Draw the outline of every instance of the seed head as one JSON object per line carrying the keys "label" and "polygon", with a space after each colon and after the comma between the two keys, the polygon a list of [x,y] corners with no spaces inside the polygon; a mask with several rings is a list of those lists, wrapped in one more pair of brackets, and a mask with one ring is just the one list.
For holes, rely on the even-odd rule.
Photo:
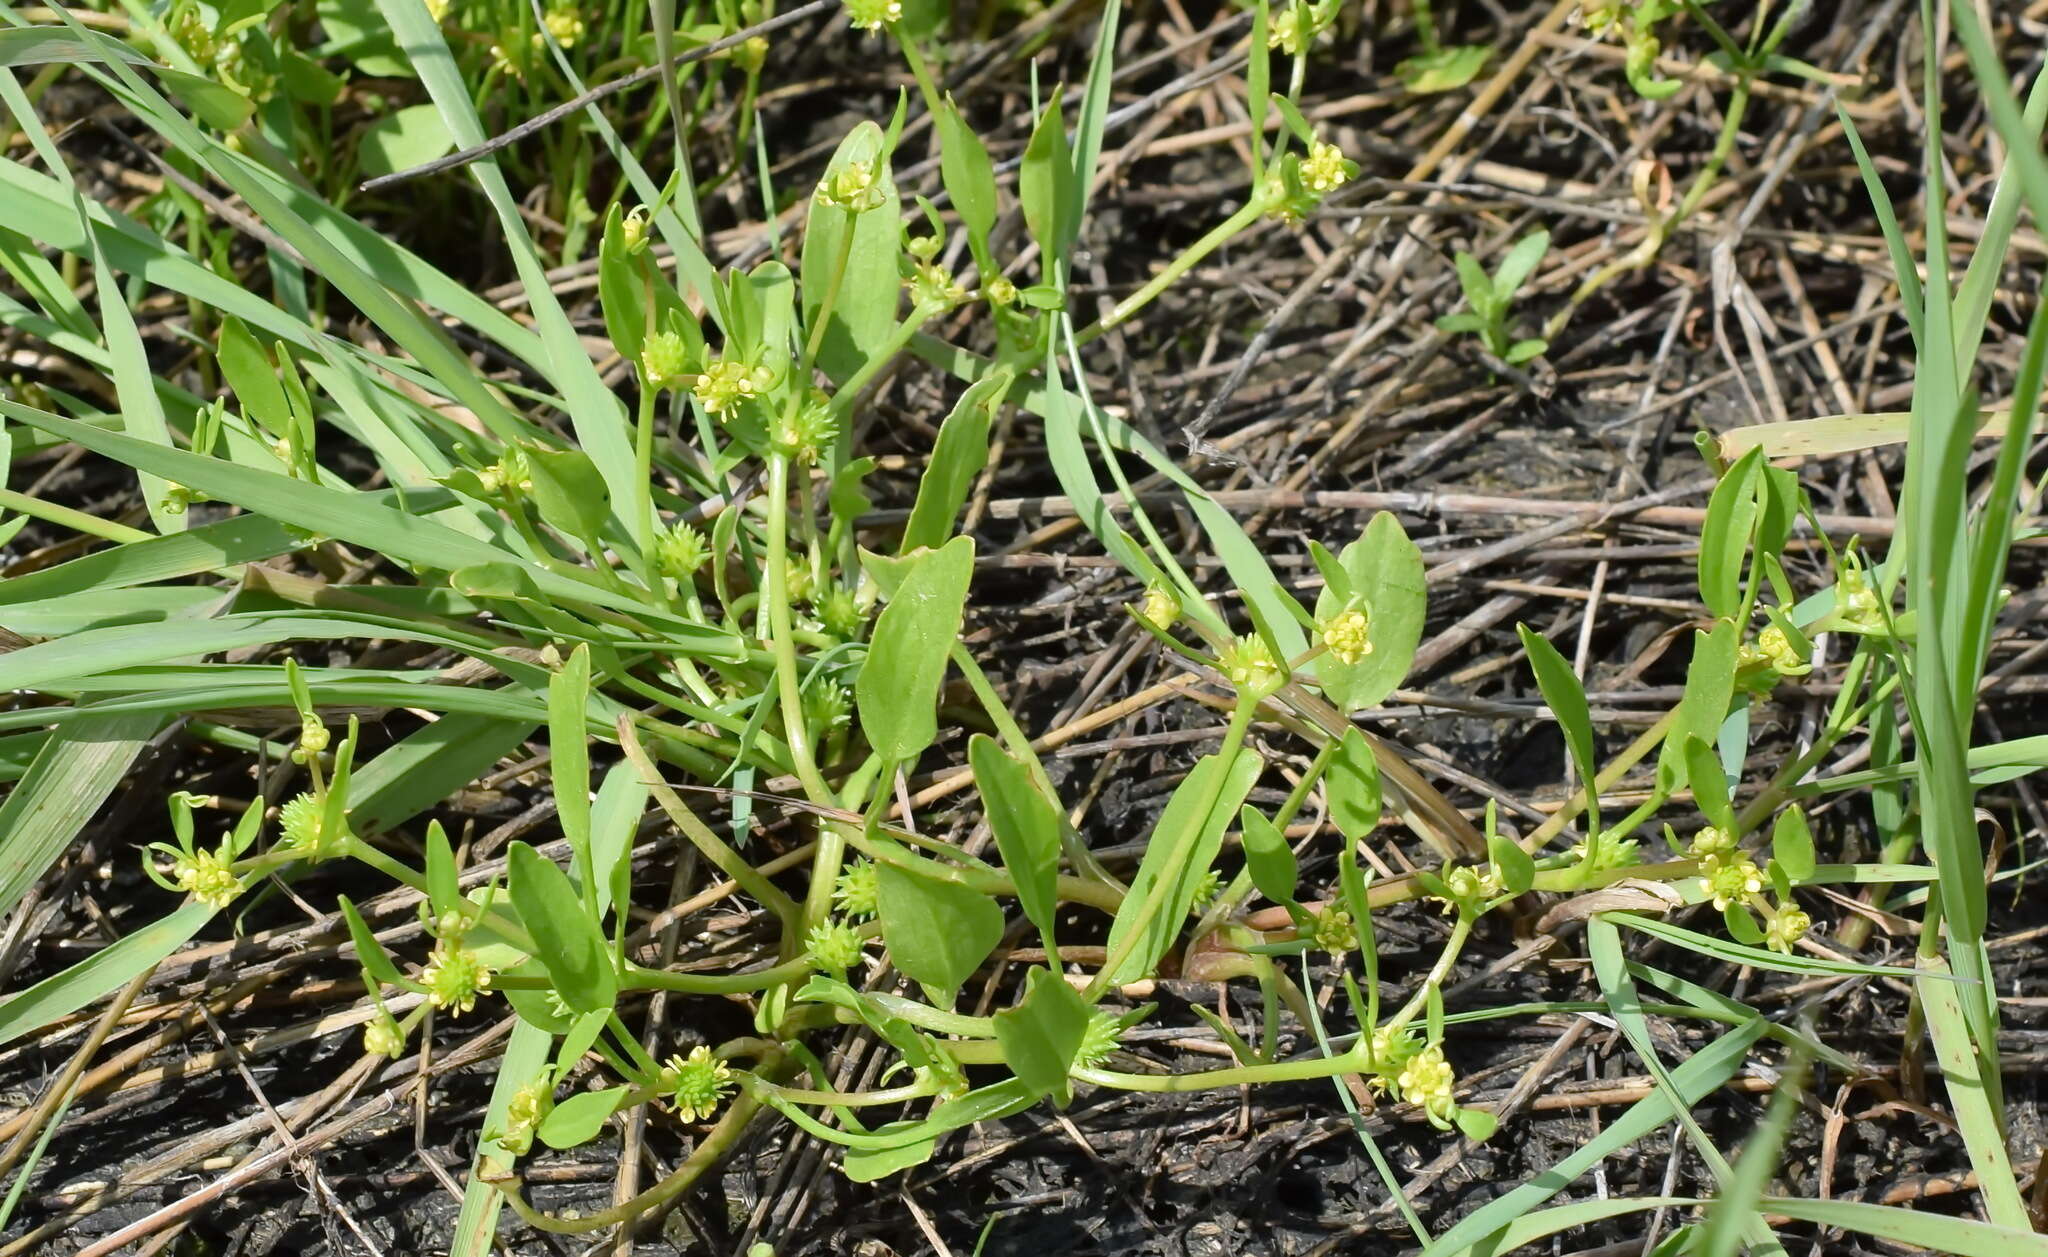
{"label": "seed head", "polygon": [[878,31],[886,24],[892,24],[902,19],[902,8],[900,0],[845,0],[845,8],[850,23],[857,29],[868,32]]}
{"label": "seed head", "polygon": [[807,938],[806,954],[813,967],[825,972],[841,973],[860,964],[863,950],[863,939],[849,923],[839,919],[828,919],[813,927]]}
{"label": "seed head", "polygon": [[1075,1065],[1085,1068],[1093,1067],[1105,1059],[1120,1045],[1121,1030],[1118,1017],[1106,1011],[1096,1011],[1090,1020],[1075,1058]]}
{"label": "seed head", "polygon": [[851,863],[841,871],[835,883],[834,900],[849,917],[872,917],[879,909],[879,872],[873,861],[863,858]]}
{"label": "seed head", "polygon": [[297,796],[282,806],[278,817],[282,846],[301,859],[316,863],[339,856],[348,837],[345,821],[334,834],[326,831],[324,805],[313,795],[308,793]]}
{"label": "seed head", "polygon": [[693,365],[690,347],[681,334],[674,331],[660,331],[649,335],[644,342],[641,364],[648,385],[654,388],[678,392],[692,384]]}
{"label": "seed head", "polygon": [[689,581],[708,559],[708,544],[700,531],[686,522],[679,522],[663,534],[656,545],[656,563],[662,574],[681,583]]}

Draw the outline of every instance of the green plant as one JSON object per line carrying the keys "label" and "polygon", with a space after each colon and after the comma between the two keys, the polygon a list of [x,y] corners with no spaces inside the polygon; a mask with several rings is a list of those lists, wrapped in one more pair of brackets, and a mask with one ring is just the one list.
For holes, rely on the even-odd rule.
{"label": "green plant", "polygon": [[1429,0],[1413,0],[1413,13],[1420,51],[1396,65],[1396,75],[1411,92],[1423,94],[1451,91],[1469,84],[1490,60],[1494,49],[1486,45],[1462,45],[1446,47],[1441,44]]}
{"label": "green plant", "polygon": [[1517,242],[1505,255],[1495,273],[1490,277],[1472,254],[1461,251],[1454,256],[1457,272],[1470,311],[1443,316],[1436,321],[1439,329],[1450,332],[1470,332],[1478,334],[1489,353],[1514,367],[1533,359],[1547,350],[1548,342],[1541,338],[1512,339],[1507,326],[1516,295],[1541,262],[1549,247],[1549,234],[1539,230]]}
{"label": "green plant", "polygon": [[[796,264],[713,265],[687,167],[665,185],[591,112],[631,191],[593,223],[598,309],[623,378],[609,385],[560,302],[494,152],[468,166],[516,264],[531,323],[516,321],[268,162],[254,113],[216,109],[219,87],[70,19],[4,46],[16,66],[64,52],[191,167],[230,190],[304,263],[266,299],[219,249],[196,250],[89,197],[8,68],[0,98],[42,165],[0,159],[17,217],[0,254],[19,289],[0,319],[93,368],[97,397],[41,390],[1,403],[0,460],[70,442],[133,475],[147,530],[9,490],[0,507],[84,538],[79,556],[0,582],[0,623],[33,640],[0,656],[0,687],[40,697],[0,719],[34,746],[0,819],[9,838],[0,909],[16,906],[160,730],[277,764],[276,789],[224,826],[182,793],[144,867],[183,907],[0,1005],[5,1042],[118,991],[278,877],[319,898],[344,876],[405,888],[378,912],[333,894],[366,993],[365,1054],[400,1058],[428,1026],[502,996],[519,1021],[501,1057],[456,1246],[486,1252],[501,1202],[537,1229],[576,1234],[632,1222],[695,1184],[766,1111],[842,1149],[847,1175],[875,1179],[930,1159],[945,1133],[1097,1087],[1156,1093],[1351,1076],[1442,1129],[1485,1140],[1497,1117],[1462,1100],[1447,1048],[1454,1026],[1539,1011],[1600,1012],[1616,1025],[1657,1086],[1575,1154],[1433,1235],[1408,1215],[1429,1253],[1491,1252],[1630,1211],[1704,1203],[1703,1247],[1777,1252],[1775,1215],[1985,1254],[2040,1253],[2004,1157],[1981,850],[1969,817],[1973,782],[2048,765],[2041,739],[1971,747],[1965,733],[1993,622],[2048,338],[2037,313],[1991,488],[1974,509],[1962,489],[1977,406],[1965,383],[2021,202],[2048,219],[2039,113],[2020,114],[1974,24],[1958,20],[2016,174],[1958,291],[1936,225],[1924,285],[1895,228],[1889,237],[1920,350],[1904,545],[1874,569],[1851,547],[1797,588],[1783,558],[1799,525],[1828,542],[1799,481],[1756,448],[1722,469],[1701,530],[1698,628],[1677,703],[1606,758],[1580,678],[1544,635],[1519,636],[1580,788],[1523,834],[1488,807],[1477,825],[1363,722],[1408,676],[1428,609],[1423,555],[1390,513],[1338,548],[1305,545],[1321,587],[1305,607],[1238,523],[1174,461],[1091,397],[1082,352],[1243,232],[1300,222],[1359,173],[1300,113],[1306,54],[1333,10],[1258,8],[1246,48],[1252,161],[1241,206],[1093,325],[1075,327],[1068,275],[1105,140],[1119,10],[1107,7],[1070,127],[1059,89],[1043,103],[1008,198],[986,146],[940,89],[901,7],[859,4],[848,19],[896,40],[933,122],[953,221],[902,200],[893,173],[908,111],[852,127],[807,192]],[[962,638],[978,556],[960,521],[999,418],[1035,415],[1055,474],[1088,528],[1145,592],[1129,613],[1155,644],[1194,665],[1226,731],[1171,792],[1127,881],[1102,866],[997,684]],[[1790,1065],[1857,1066],[1818,1035],[1630,954],[1629,940],[1764,971],[1913,981],[1985,1199],[1988,1221],[1929,1221],[1906,1210],[1764,1193],[1790,1101],[1733,1162],[1691,1114],[1768,1040]],[[1534,893],[1578,908],[1599,1001],[1447,1010],[1444,990],[1476,930]],[[641,821],[652,808],[707,870],[706,901],[740,900],[764,925],[760,950],[715,972],[648,963],[630,919]],[[557,1217],[528,1201],[518,1166],[648,1108],[700,1133],[672,1175],[609,1211]],[[894,545],[862,547],[871,461],[853,443],[866,390],[909,356],[959,384]],[[1172,961],[1187,978],[1252,984],[1264,1014],[1256,1033],[1213,1017],[1233,1064],[1184,1074],[1119,1069],[1119,1035],[1158,1012],[1122,994]],[[501,866],[474,869],[432,809],[545,729],[558,844],[509,843]],[[1830,956],[1810,939],[1813,887],[1911,887],[1928,913],[1918,970]],[[980,711],[962,752],[996,848],[990,861],[919,828],[904,782],[943,746],[938,704],[956,674]],[[1601,1158],[1675,1120],[1719,1186],[1718,1197],[1544,1204]],[[478,66],[416,0],[379,7],[453,146],[482,148]],[[1853,642],[1832,708],[1796,759],[1752,766],[1749,715],[1775,687],[1812,672],[1821,635]],[[1543,231],[1519,241],[1493,277],[1458,255],[1471,312],[1445,320],[1512,365],[1545,350],[1506,331],[1511,302],[1549,248]],[[1881,862],[1824,862],[1802,800],[1905,784]],[[1134,465],[1158,471],[1198,522],[1232,592],[1213,600],[1129,482]],[[154,288],[202,310],[199,366],[159,376],[131,307]],[[1381,978],[1376,918],[1406,903],[1449,918],[1441,948],[1404,987]],[[1010,932],[1012,905],[1045,954],[997,1012],[962,1013],[958,997]],[[896,1067],[872,1088],[839,1090],[815,1052],[821,1030],[868,1031]],[[1918,757],[1815,778],[1846,738],[1885,724],[1908,702]],[[637,1008],[651,991],[699,998],[712,1041],[658,1052]],[[1409,831],[1427,867],[1369,877],[1358,850],[1385,822]],[[1305,878],[1289,830],[1320,810],[1336,832],[1332,875]],[[747,848],[756,807],[798,816],[804,841],[782,861]],[[325,648],[365,640],[419,647],[406,668],[333,664]],[[1683,1063],[1662,1060],[1652,1015],[1720,1032]],[[995,254],[1008,199],[1042,259],[1028,277]],[[1278,746],[1303,761],[1277,808],[1253,801]],[[443,318],[514,367],[492,379],[454,346]],[[1346,995],[1334,1037],[1310,988],[1316,962]],[[344,299],[376,334],[346,340],[313,312]],[[985,356],[934,334],[954,314],[987,331]],[[378,923],[410,912],[426,941],[388,950]],[[1619,815],[1603,796],[1638,767],[1649,780]],[[1282,1056],[1286,1016],[1313,1032],[1319,1051]],[[957,231],[973,269],[957,276],[940,261]],[[1272,91],[1272,48],[1293,58],[1289,90]],[[90,270],[94,312],[58,268]],[[1704,906],[1711,931],[1665,918]],[[563,1094],[586,1066],[604,1085]],[[716,825],[693,801],[729,800]]]}

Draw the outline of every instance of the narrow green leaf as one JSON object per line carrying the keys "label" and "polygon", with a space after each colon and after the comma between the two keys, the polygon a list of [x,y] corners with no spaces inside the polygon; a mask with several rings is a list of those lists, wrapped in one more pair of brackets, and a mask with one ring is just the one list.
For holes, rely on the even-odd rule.
{"label": "narrow green leaf", "polygon": [[[162,716],[149,712],[101,713],[86,707],[49,737],[0,807],[0,910],[0,916],[9,912],[65,850],[116,787],[162,722]],[[33,713],[41,724],[47,721],[47,713]]]}
{"label": "narrow green leaf", "polygon": [[1496,269],[1492,283],[1497,297],[1504,303],[1510,302],[1530,276],[1534,273],[1549,249],[1550,237],[1548,231],[1538,230],[1517,242],[1509,251]]}
{"label": "narrow green leaf", "polygon": [[1517,630],[1546,703],[1562,731],[1579,781],[1587,793],[1588,833],[1596,835],[1601,832],[1598,792],[1595,786],[1598,768],[1590,712],[1581,684],[1570,665],[1546,638],[1518,623]]}
{"label": "narrow green leaf", "polygon": [[920,480],[917,496],[898,553],[909,554],[921,547],[937,548],[951,536],[957,514],[968,499],[974,480],[988,462],[988,432],[1014,378],[1008,370],[999,370],[968,387],[944,421]]}
{"label": "narrow green leaf", "polygon": [[1104,981],[1123,984],[1151,975],[1182,928],[1198,888],[1220,849],[1223,831],[1239,811],[1264,765],[1258,754],[1242,748],[1230,761],[1217,754],[1204,756],[1171,795],[1153,831],[1137,873],[1112,925],[1107,946],[1112,957],[1126,947],[1125,938],[1134,938],[1124,959]]}
{"label": "narrow green leaf", "polygon": [[959,633],[966,593],[973,570],[974,542],[963,535],[921,558],[877,619],[872,643],[856,683],[856,699],[863,731],[876,754],[889,763],[910,764],[938,736],[935,705],[952,646]]}
{"label": "narrow green leaf", "polygon": [[1687,733],[1683,750],[1689,783],[1701,812],[1712,824],[1726,832],[1732,832],[1735,826],[1735,818],[1720,757],[1708,743],[1697,735]]}
{"label": "narrow green leaf", "polygon": [[526,446],[523,451],[532,482],[531,497],[544,522],[578,541],[598,536],[613,508],[604,478],[591,458],[579,450]]}
{"label": "narrow green leaf", "polygon": [[882,129],[872,121],[862,121],[843,140],[824,170],[822,187],[859,162],[872,176],[869,193],[874,205],[855,214],[815,197],[810,204],[800,264],[803,318],[807,334],[814,337],[828,295],[833,299],[816,362],[835,382],[844,382],[865,366],[895,330],[901,286],[898,263],[902,239],[897,193],[890,171]]}
{"label": "narrow green leaf", "polygon": [[1241,810],[1239,818],[1240,830],[1247,866],[1255,886],[1268,899],[1283,906],[1295,904],[1299,877],[1297,863],[1283,832],[1261,812],[1248,805]]}
{"label": "narrow green leaf", "polygon": [[496,1234],[496,1218],[505,1198],[500,1188],[489,1180],[498,1172],[509,1171],[517,1159],[488,1132],[503,1131],[509,1105],[519,1090],[545,1066],[552,1040],[549,1034],[524,1021],[514,1027],[502,1057],[497,1061],[497,1077],[482,1126],[487,1136],[479,1143],[450,1245],[448,1257],[489,1257]]}
{"label": "narrow green leaf", "polygon": [[1705,741],[1716,740],[1731,701],[1739,642],[1739,632],[1731,621],[1722,621],[1709,633],[1696,632],[1684,687],[1675,721],[1662,746],[1657,771],[1657,786],[1668,793],[1685,787],[1688,777],[1683,750],[1690,735]]}
{"label": "narrow green leaf", "polygon": [[[1466,1254],[1503,1254],[1508,1250],[1489,1242],[1602,1161],[1655,1131],[1674,1116],[1673,1095],[1660,1088],[1625,1110],[1569,1156],[1469,1213],[1423,1249],[1426,1257],[1462,1257]],[[1697,1105],[1736,1074],[1765,1025],[1761,1017],[1718,1038],[1669,1073],[1673,1092],[1686,1105]]]}
{"label": "narrow green leaf", "polygon": [[432,102],[402,107],[378,118],[358,136],[359,170],[365,177],[374,177],[389,174],[434,160],[453,150],[457,143],[438,109]]}
{"label": "narrow green leaf", "polygon": [[1066,184],[1073,178],[1061,105],[1061,87],[1056,87],[1033,128],[1018,174],[1019,196],[1029,232],[1042,251],[1041,263],[1048,280],[1056,281],[1057,268],[1065,258],[1060,243],[1065,239],[1064,208],[1068,201]]}
{"label": "narrow green leaf", "polygon": [[41,1028],[114,992],[143,972],[147,972],[179,948],[215,915],[216,909],[195,900],[0,1003],[0,1046]]}
{"label": "narrow green leaf", "polygon": [[359,964],[373,980],[388,985],[401,985],[402,976],[348,896],[337,896],[339,905],[356,951]]}
{"label": "narrow green leaf", "polygon": [[1712,494],[1702,527],[1698,561],[1698,579],[1702,599],[1716,618],[1732,618],[1740,611],[1743,594],[1743,575],[1748,564],[1751,539],[1757,515],[1757,485],[1763,458],[1761,446],[1748,451],[1723,475]]}
{"label": "narrow green leaf", "polygon": [[558,817],[572,852],[572,863],[585,905],[595,911],[603,878],[609,874],[609,867],[601,871],[594,861],[592,847],[588,710],[590,690],[590,653],[587,645],[579,644],[548,681],[550,770]]}
{"label": "narrow green leaf", "polygon": [[1816,868],[1816,860],[1812,835],[1802,809],[1795,805],[1780,814],[1774,824],[1771,849],[1772,855],[1794,882],[1800,882],[1812,877]]}
{"label": "narrow green leaf", "polygon": [[617,993],[617,978],[605,939],[563,871],[523,842],[513,842],[509,851],[508,892],[513,905],[536,946],[536,958],[545,968],[563,1001],[572,1011],[585,1012],[612,1007]]}
{"label": "narrow green leaf", "polygon": [[1982,1072],[1984,1057],[1964,1005],[1964,986],[1950,975],[1948,964],[1939,957],[1922,957],[1920,964],[1926,975],[1916,985],[1952,1108],[1977,1176],[1988,1216],[1995,1222],[2014,1229],[2031,1226],[2024,1197],[2020,1193],[2008,1153],[1998,1103]]}
{"label": "narrow green leaf", "polygon": [[429,821],[425,842],[426,881],[431,909],[437,917],[457,908],[461,895],[453,850],[447,835],[439,821]]}
{"label": "narrow green leaf", "polygon": [[1057,908],[1056,881],[1061,842],[1062,819],[1056,806],[1039,789],[1027,765],[1006,753],[995,739],[978,733],[969,740],[969,759],[1004,866],[1014,883],[1018,901],[1028,919],[1037,927],[1048,949],[1052,949]]}
{"label": "narrow green leaf", "polygon": [[978,262],[986,269],[994,261],[988,245],[989,233],[993,230],[998,212],[998,197],[993,165],[985,146],[959,112],[951,98],[947,97],[937,115],[937,127],[941,144],[941,171],[945,189],[969,236],[970,245]]}
{"label": "narrow green leaf", "polygon": [[1355,841],[1371,833],[1378,825],[1383,809],[1383,791],[1376,759],[1364,733],[1356,727],[1349,727],[1344,733],[1337,752],[1326,769],[1323,784],[1332,822],[1347,839]]}
{"label": "narrow green leaf", "polygon": [[1519,895],[1528,891],[1533,883],[1535,870],[1533,858],[1516,842],[1504,835],[1497,833],[1488,838],[1488,850],[1491,861],[1499,871],[1504,888],[1510,893]]}

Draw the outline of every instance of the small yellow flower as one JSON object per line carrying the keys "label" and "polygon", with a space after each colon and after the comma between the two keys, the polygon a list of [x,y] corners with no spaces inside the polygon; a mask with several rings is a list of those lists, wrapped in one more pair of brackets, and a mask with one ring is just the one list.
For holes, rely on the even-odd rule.
{"label": "small yellow flower", "polygon": [[564,49],[573,48],[587,30],[584,21],[574,9],[563,7],[549,10],[543,20],[550,36]]}
{"label": "small yellow flower", "polygon": [[745,73],[758,73],[763,66],[770,48],[769,40],[764,36],[757,35],[728,50],[725,55]]}
{"label": "small yellow flower", "polygon": [[719,359],[709,363],[703,373],[698,376],[692,392],[708,413],[718,415],[735,408],[743,402],[758,396],[760,389],[755,372],[742,362]]}
{"label": "small yellow flower", "polygon": [[1285,683],[1286,674],[1261,635],[1253,633],[1241,637],[1223,651],[1219,663],[1226,676],[1243,694],[1263,698],[1275,692]]}
{"label": "small yellow flower", "polygon": [[380,1005],[378,1015],[364,1026],[364,1047],[366,1052],[397,1060],[405,1051],[406,1037],[402,1028],[394,1017]]}
{"label": "small yellow flower", "polygon": [[815,197],[819,203],[856,213],[878,207],[886,197],[873,166],[866,161],[850,161],[819,184]]}
{"label": "small yellow flower", "polygon": [[1785,904],[1780,907],[1765,929],[1765,945],[1772,951],[1789,954],[1795,944],[1807,934],[1812,924],[1809,914],[1794,904]]}
{"label": "small yellow flower", "polygon": [[473,1009],[479,994],[489,991],[493,973],[468,947],[444,939],[437,944],[421,974],[421,982],[428,987],[428,999],[435,1007],[461,1014]]}
{"label": "small yellow flower", "polygon": [[1301,169],[1304,186],[1318,194],[1326,194],[1350,181],[1355,169],[1336,146],[1319,140],[1311,142],[1309,156],[1303,160]]}
{"label": "small yellow flower", "polygon": [[452,10],[452,0],[423,0],[424,6],[432,20],[438,24],[446,20]]}
{"label": "small yellow flower", "polygon": [[523,1085],[509,1101],[506,1112],[506,1128],[498,1137],[499,1144],[515,1156],[523,1155],[530,1150],[537,1129],[554,1107],[553,1088],[543,1075]]}
{"label": "small yellow flower", "polygon": [[668,1059],[659,1084],[659,1089],[671,1093],[678,1116],[687,1122],[707,1119],[715,1112],[722,1099],[732,1088],[731,1071],[725,1063],[713,1057],[708,1047],[699,1044],[687,1057],[672,1056]]}
{"label": "small yellow flower", "polygon": [[1810,664],[1802,658],[1785,633],[1778,625],[1773,624],[1763,629],[1758,636],[1757,645],[1760,653],[1776,672],[1787,676],[1801,675],[1812,670]]}
{"label": "small yellow flower", "polygon": [[1290,56],[1299,56],[1307,45],[1297,11],[1291,6],[1273,19],[1268,35],[1268,47],[1280,50]]}
{"label": "small yellow flower", "polygon": [[1368,612],[1360,607],[1344,611],[1330,618],[1321,628],[1323,643],[1331,655],[1346,665],[1356,665],[1372,652],[1373,646],[1369,639],[1370,621]]}
{"label": "small yellow flower", "polygon": [[1014,305],[1018,298],[1018,291],[1015,284],[1006,277],[998,275],[984,285],[983,293],[992,304],[1005,307]]}
{"label": "small yellow flower", "polygon": [[200,851],[188,857],[182,857],[173,864],[172,879],[178,889],[215,908],[226,908],[239,896],[242,886],[229,861],[216,851]]}
{"label": "small yellow flower", "polygon": [[956,308],[968,299],[968,291],[946,268],[930,263],[921,263],[915,269],[907,284],[913,304],[923,309],[945,311]]}
{"label": "small yellow flower", "polygon": [[1401,1069],[1395,1080],[1401,1098],[1422,1108],[1434,1126],[1447,1130],[1452,1124],[1457,1110],[1453,1092],[1455,1077],[1439,1046],[1432,1045],[1413,1055]]}
{"label": "small yellow flower", "polygon": [[1711,855],[1702,861],[1701,874],[1715,909],[1723,912],[1732,905],[1746,902],[1763,891],[1764,878],[1761,870],[1745,851]]}
{"label": "small yellow flower", "polygon": [[644,251],[648,243],[649,216],[645,207],[641,205],[622,216],[620,223],[621,242],[627,255],[636,255]]}
{"label": "small yellow flower", "polygon": [[1143,602],[1136,610],[1139,618],[1152,627],[1162,632],[1169,631],[1178,621],[1182,612],[1182,606],[1171,590],[1161,584],[1148,585]]}

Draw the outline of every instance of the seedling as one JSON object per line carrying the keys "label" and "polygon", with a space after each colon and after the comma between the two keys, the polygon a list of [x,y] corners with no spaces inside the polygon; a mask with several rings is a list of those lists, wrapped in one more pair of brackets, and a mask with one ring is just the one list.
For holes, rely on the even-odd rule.
{"label": "seedling", "polygon": [[1472,254],[1460,250],[1454,258],[1460,283],[1470,310],[1439,317],[1436,325],[1446,332],[1470,332],[1479,335],[1488,352],[1508,365],[1519,366],[1544,353],[1549,343],[1543,338],[1511,339],[1508,325],[1517,293],[1540,264],[1549,247],[1549,232],[1539,230],[1517,242],[1507,253],[1491,277]]}

